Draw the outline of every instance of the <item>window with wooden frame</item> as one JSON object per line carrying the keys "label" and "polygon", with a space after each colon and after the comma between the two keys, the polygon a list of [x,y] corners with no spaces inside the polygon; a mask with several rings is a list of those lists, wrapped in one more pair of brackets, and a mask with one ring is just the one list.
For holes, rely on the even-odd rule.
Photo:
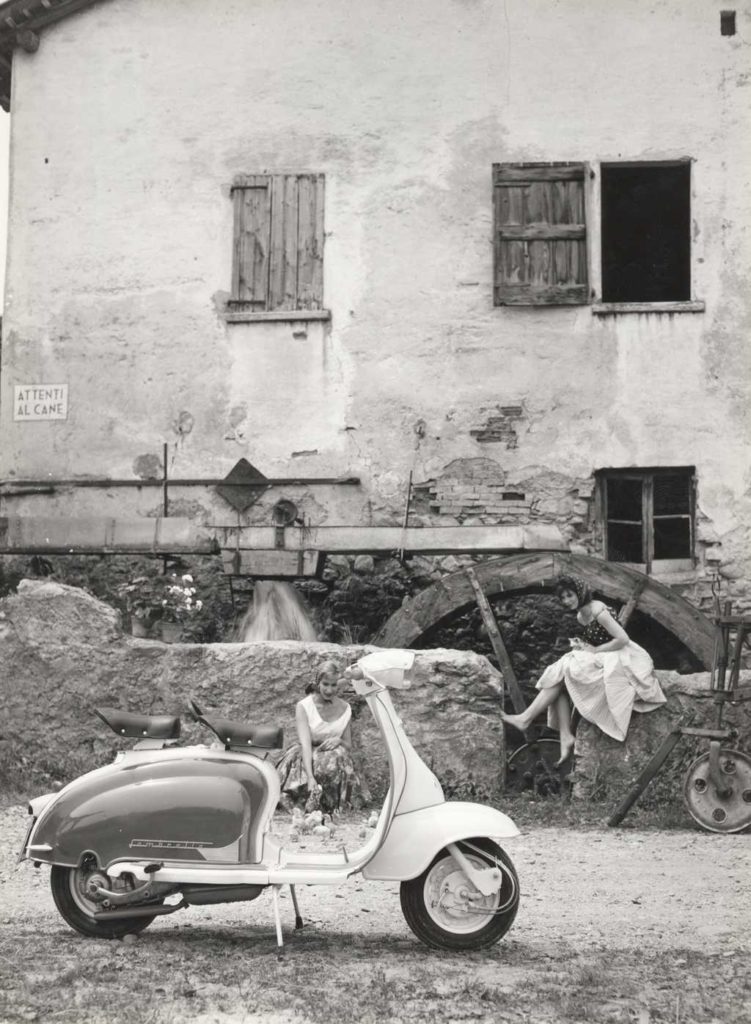
{"label": "window with wooden frame", "polygon": [[236,319],[242,319],[244,314],[261,319],[295,313],[295,318],[321,318],[329,316],[323,307],[324,190],[324,174],[302,174],[240,175],[233,181],[234,225],[232,286],[229,306]]}
{"label": "window with wooden frame", "polygon": [[581,163],[534,164],[493,164],[494,223],[494,305],[558,305],[583,304],[588,303],[587,240],[585,209],[585,183],[586,165]]}
{"label": "window with wooden frame", "polygon": [[694,556],[695,471],[693,467],[601,470],[597,473],[599,516],[603,528],[605,557],[611,561],[629,563],[649,573],[655,568],[667,571],[692,568]]}

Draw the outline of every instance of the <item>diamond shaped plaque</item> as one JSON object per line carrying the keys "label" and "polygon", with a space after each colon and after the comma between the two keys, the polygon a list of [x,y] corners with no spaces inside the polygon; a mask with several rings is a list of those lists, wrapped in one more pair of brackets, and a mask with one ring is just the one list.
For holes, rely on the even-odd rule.
{"label": "diamond shaped plaque", "polygon": [[222,484],[217,485],[216,492],[236,510],[242,512],[254,504],[271,485],[267,482],[267,478],[255,467],[244,458],[241,458],[227,475]]}

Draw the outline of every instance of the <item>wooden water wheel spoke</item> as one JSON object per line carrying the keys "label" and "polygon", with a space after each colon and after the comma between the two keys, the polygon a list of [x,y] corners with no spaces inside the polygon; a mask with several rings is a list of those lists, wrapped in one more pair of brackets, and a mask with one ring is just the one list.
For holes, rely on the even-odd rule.
{"label": "wooden water wheel spoke", "polygon": [[465,571],[471,583],[475,596],[488,636],[499,666],[504,682],[508,688],[515,711],[519,713],[523,712],[527,706],[501,633],[489,602],[472,568],[468,566]]}
{"label": "wooden water wheel spoke", "polygon": [[646,576],[643,580],[638,580],[626,603],[623,606],[618,616],[618,620],[621,626],[625,627],[636,608],[647,582]]}

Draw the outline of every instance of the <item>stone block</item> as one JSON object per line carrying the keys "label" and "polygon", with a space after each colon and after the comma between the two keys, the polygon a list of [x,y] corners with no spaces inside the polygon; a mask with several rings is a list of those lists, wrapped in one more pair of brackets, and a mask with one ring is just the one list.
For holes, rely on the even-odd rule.
{"label": "stone block", "polygon": [[[607,801],[615,808],[668,733],[678,724],[717,728],[718,705],[710,688],[711,675],[707,672],[685,675],[660,669],[656,673],[668,702],[652,712],[633,714],[627,738],[621,743],[605,735],[594,725],[582,720],[577,729],[573,796],[578,799]],[[708,739],[683,737],[663,769],[641,797],[639,805],[650,806],[680,803],[684,778],[689,765],[701,754],[708,750]],[[751,702],[734,706],[726,704],[723,713],[723,724],[738,731],[738,737],[726,745],[748,751],[751,741]],[[751,683],[751,672],[742,672],[741,683]]]}
{"label": "stone block", "polygon": [[[374,648],[288,641],[241,644],[164,644],[123,635],[116,611],[77,588],[27,580],[15,594],[0,601],[0,658],[4,668],[0,688],[4,711],[0,750],[0,777],[17,772],[22,756],[27,765],[29,790],[48,785],[50,778],[67,781],[81,772],[104,764],[123,743],[94,716],[94,707],[107,705],[148,714],[183,714],[185,742],[211,742],[213,737],[185,716],[190,698],[224,718],[283,726],[287,743],[294,742],[294,708],[322,660],[333,659],[344,667]],[[503,787],[505,755],[503,729],[498,713],[498,674],[485,657],[466,651],[433,650],[416,652],[415,682],[410,690],[394,692],[393,699],[414,746],[455,797],[467,796],[472,787],[490,800],[497,799]],[[388,782],[388,767],[382,742],[365,702],[353,699],[353,740],[362,768],[376,796],[383,796]]]}

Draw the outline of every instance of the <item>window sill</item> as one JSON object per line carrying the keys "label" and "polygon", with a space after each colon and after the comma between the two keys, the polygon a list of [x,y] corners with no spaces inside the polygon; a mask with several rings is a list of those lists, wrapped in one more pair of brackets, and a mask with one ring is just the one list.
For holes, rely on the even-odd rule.
{"label": "window sill", "polygon": [[[666,582],[690,582],[696,579],[696,563],[691,559],[661,559],[652,563],[650,577]],[[646,563],[636,563],[618,562],[611,563],[646,574]]]}
{"label": "window sill", "polygon": [[697,313],[705,311],[705,303],[701,300],[691,301],[628,303],[611,303],[597,302],[590,305],[593,315],[615,315],[629,313]]}
{"label": "window sill", "polygon": [[262,322],[327,321],[331,319],[331,310],[323,309],[279,310],[265,311],[233,310],[229,309],[224,314],[224,319],[229,323]]}

